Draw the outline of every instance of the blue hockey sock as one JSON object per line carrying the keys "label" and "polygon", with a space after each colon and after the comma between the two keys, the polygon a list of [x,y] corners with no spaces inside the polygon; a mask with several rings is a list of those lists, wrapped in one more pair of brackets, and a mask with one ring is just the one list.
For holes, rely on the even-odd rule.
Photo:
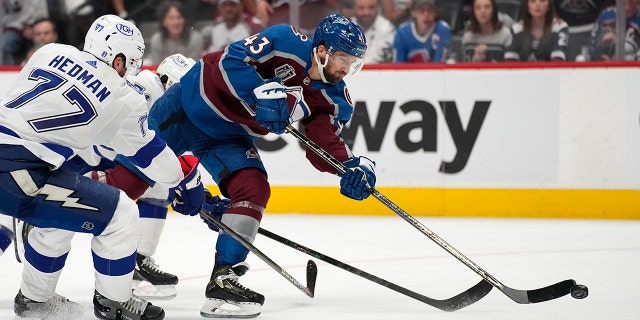
{"label": "blue hockey sock", "polygon": [[249,250],[247,249],[229,235],[227,234],[219,234],[216,245],[217,257],[216,264],[220,266],[228,265],[232,266],[240,262],[244,261],[247,257]]}

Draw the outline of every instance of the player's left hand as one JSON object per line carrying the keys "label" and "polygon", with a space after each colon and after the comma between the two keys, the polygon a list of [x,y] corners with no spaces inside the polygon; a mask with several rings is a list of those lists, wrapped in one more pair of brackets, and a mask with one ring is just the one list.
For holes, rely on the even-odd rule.
{"label": "player's left hand", "polygon": [[354,157],[342,163],[347,167],[346,171],[341,177],[340,185],[342,194],[350,198],[357,200],[363,200],[370,196],[370,190],[375,187],[376,179],[374,170],[375,164],[373,161],[365,157]]}
{"label": "player's left hand", "polygon": [[[222,198],[219,196],[212,196],[210,192],[205,189],[206,199],[205,203],[203,205],[201,213],[206,215],[216,220],[221,222],[222,216],[231,203],[229,199]],[[203,218],[203,220],[211,230],[218,232],[219,231],[218,227],[214,224]]]}
{"label": "player's left hand", "polygon": [[174,210],[182,214],[192,216],[198,214],[205,200],[205,194],[204,187],[201,181],[201,176],[197,167],[198,165],[198,159],[192,155],[178,156],[185,176],[181,182],[174,188],[175,198],[172,202],[171,205]]}

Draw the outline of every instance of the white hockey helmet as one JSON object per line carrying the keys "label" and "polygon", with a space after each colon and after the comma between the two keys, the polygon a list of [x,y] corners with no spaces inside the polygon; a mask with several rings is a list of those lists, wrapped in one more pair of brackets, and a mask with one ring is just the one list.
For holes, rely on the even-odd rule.
{"label": "white hockey helmet", "polygon": [[127,72],[135,75],[139,72],[142,65],[142,58],[145,48],[144,40],[140,31],[133,23],[114,15],[104,15],[95,20],[86,34],[84,46],[83,50],[90,53],[100,60],[112,66],[113,61],[117,55],[122,54],[126,62]]}
{"label": "white hockey helmet", "polygon": [[165,58],[159,65],[157,69],[157,73],[161,80],[165,85],[165,89],[167,89],[175,83],[179,82],[181,77],[188,72],[195,63],[193,59],[186,57],[179,53],[177,53],[172,55]]}
{"label": "white hockey helmet", "polygon": [[144,96],[147,103],[147,109],[150,110],[153,105],[158,98],[163,95],[164,91],[164,87],[159,78],[157,74],[149,70],[146,69],[141,71],[136,75],[127,74],[126,79],[129,85],[135,90]]}

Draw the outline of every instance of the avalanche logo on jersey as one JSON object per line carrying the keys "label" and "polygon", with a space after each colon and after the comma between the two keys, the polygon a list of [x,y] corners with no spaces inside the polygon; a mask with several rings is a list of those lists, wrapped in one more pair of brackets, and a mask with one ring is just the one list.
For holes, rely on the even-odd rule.
{"label": "avalanche logo on jersey", "polygon": [[409,55],[408,61],[409,61],[413,63],[422,63],[431,61],[431,58],[429,52],[426,48],[421,48],[414,50],[410,51],[408,55]]}
{"label": "avalanche logo on jersey", "polygon": [[290,122],[294,122],[302,119],[309,116],[311,112],[309,107],[304,99],[302,87],[298,86],[286,87],[287,98],[287,102],[289,106],[293,106],[290,115]]}

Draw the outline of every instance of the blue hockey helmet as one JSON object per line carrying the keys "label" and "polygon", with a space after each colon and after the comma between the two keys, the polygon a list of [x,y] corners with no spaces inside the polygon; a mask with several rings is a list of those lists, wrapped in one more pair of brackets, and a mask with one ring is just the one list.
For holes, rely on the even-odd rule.
{"label": "blue hockey helmet", "polygon": [[329,54],[333,54],[337,49],[355,57],[362,59],[367,48],[365,36],[363,31],[359,25],[354,21],[346,17],[339,14],[331,14],[322,20],[317,27],[313,37],[313,47],[316,48],[321,44],[325,45]]}

